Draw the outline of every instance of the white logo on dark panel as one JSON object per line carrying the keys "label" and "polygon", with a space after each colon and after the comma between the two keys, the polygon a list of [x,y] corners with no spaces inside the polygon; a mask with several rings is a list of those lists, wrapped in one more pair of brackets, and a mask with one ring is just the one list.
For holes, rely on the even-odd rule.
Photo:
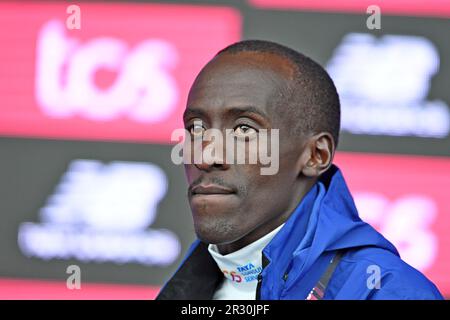
{"label": "white logo on dark panel", "polygon": [[18,237],[19,246],[25,255],[45,259],[69,259],[73,258],[84,261],[127,263],[137,263],[147,265],[169,265],[176,260],[180,252],[180,242],[174,233],[165,229],[147,229],[155,220],[158,205],[167,192],[167,180],[165,174],[159,167],[147,163],[125,162],[114,162],[107,164],[93,160],[75,160],[70,165],[67,172],[63,176],[53,195],[49,197],[46,204],[40,211],[39,215],[41,222],[37,223],[27,222],[20,225]]}
{"label": "white logo on dark panel", "polygon": [[447,136],[450,131],[450,113],[448,105],[440,99],[427,100],[432,78],[439,70],[439,56],[436,48],[431,41],[423,37],[396,35],[386,35],[379,38],[369,34],[352,33],[345,36],[328,63],[327,69],[334,81],[341,99],[342,115],[342,130],[357,134],[405,136],[409,135],[413,136],[442,138]]}

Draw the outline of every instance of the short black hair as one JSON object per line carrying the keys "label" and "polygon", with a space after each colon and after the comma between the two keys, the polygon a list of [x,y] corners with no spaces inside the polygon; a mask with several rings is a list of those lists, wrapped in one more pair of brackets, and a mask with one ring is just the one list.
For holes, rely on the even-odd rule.
{"label": "short black hair", "polygon": [[332,80],[324,68],[310,58],[295,50],[280,44],[274,42],[261,40],[245,40],[230,45],[218,52],[216,56],[226,53],[229,54],[234,54],[242,52],[254,52],[275,54],[285,58],[292,63],[294,70],[294,76],[291,87],[287,89],[287,93],[281,94],[276,104],[283,106],[287,106],[293,114],[290,113],[290,119],[296,122],[292,124],[297,133],[310,133],[329,132],[332,136],[337,147],[339,138],[340,122],[340,103],[338,94],[335,86]]}

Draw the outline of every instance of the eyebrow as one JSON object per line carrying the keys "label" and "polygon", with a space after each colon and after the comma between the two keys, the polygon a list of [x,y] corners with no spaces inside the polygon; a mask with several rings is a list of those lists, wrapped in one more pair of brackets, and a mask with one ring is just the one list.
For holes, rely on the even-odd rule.
{"label": "eyebrow", "polygon": [[265,112],[254,106],[244,106],[242,107],[233,107],[227,110],[226,112],[232,115],[239,116],[237,115],[246,114],[253,114],[261,118],[266,121],[270,120],[269,119]]}
{"label": "eyebrow", "polygon": [[199,109],[196,109],[186,108],[183,114],[183,119],[185,122],[187,118],[190,117],[206,117],[206,113],[203,111]]}
{"label": "eyebrow", "polygon": [[[225,111],[225,113],[230,115],[237,116],[245,114],[253,114],[265,121],[269,121],[270,118],[267,116],[265,112],[254,106],[248,105],[250,106],[232,107],[230,108]],[[183,115],[183,119],[185,122],[188,117],[198,117],[202,118],[207,117],[207,116],[206,112],[200,109],[191,109],[189,108],[184,111]]]}

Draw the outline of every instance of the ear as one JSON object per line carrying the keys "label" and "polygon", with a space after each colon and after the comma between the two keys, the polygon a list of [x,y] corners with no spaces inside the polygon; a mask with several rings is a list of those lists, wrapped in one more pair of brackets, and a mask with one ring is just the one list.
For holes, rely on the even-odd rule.
{"label": "ear", "polygon": [[334,155],[335,149],[335,145],[334,140],[331,134],[327,132],[322,132],[312,136],[307,139],[306,145],[301,158],[302,165],[301,173],[308,177],[317,177],[327,170],[331,166]]}

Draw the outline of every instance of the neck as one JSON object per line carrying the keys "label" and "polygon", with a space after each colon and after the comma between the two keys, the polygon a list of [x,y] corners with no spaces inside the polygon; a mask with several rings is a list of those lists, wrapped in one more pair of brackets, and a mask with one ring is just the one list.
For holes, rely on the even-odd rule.
{"label": "neck", "polygon": [[217,247],[220,254],[225,255],[236,251],[256,241],[272,231],[287,221],[287,220],[304,197],[315,183],[318,179],[304,179],[303,181],[299,182],[295,189],[293,188],[291,200],[285,210],[284,210],[278,215],[273,218],[266,221],[258,226],[245,236],[231,243],[223,244],[218,244]]}

